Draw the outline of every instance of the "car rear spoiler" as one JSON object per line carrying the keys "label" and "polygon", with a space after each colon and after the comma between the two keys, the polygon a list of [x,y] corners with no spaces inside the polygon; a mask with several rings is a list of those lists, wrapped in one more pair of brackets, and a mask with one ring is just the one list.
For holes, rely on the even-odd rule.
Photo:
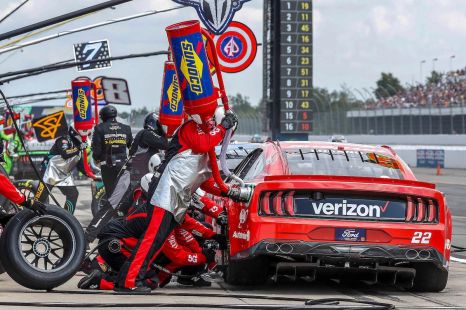
{"label": "car rear spoiler", "polygon": [[266,176],[263,181],[330,181],[336,181],[347,182],[380,184],[399,185],[428,188],[432,189],[436,189],[436,185],[431,183],[412,180],[404,180],[385,178],[360,177],[352,176],[340,176],[318,175],[277,175],[273,176]]}

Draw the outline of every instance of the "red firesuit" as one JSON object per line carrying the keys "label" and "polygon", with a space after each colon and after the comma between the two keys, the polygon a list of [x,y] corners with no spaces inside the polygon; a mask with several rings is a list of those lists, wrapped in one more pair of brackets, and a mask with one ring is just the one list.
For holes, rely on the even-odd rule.
{"label": "red firesuit", "polygon": [[[205,239],[210,239],[214,237],[216,233],[188,215],[186,215],[185,220],[180,226],[176,227],[172,233],[169,236],[162,249],[162,254],[157,257],[156,261],[163,261],[164,257],[170,262],[164,264],[164,269],[172,273],[173,273],[185,266],[198,266],[213,262],[213,257],[206,256],[195,237],[196,236]],[[162,288],[169,282],[171,275],[163,270],[158,273],[159,284]]]}
{"label": "red firesuit", "polygon": [[[210,262],[195,238],[194,235],[207,239],[214,237],[216,233],[188,215],[186,215],[184,222],[173,230],[165,242],[160,253],[155,261],[156,265],[163,266],[168,272],[174,272],[180,268],[186,266],[199,266]],[[121,246],[120,252],[112,254],[109,250],[108,242],[104,242],[99,248],[99,253],[102,255],[97,257],[97,260],[100,265],[104,262],[111,266],[113,270],[118,271],[124,261],[131,256],[132,249],[136,246],[139,238],[129,237],[123,233],[122,226],[119,226],[120,230],[115,230],[114,238],[118,236]],[[131,225],[126,225],[126,230],[133,232],[143,227],[141,223],[146,217],[145,212],[136,212],[126,217],[126,222]],[[102,290],[110,290],[114,288],[114,277],[108,274],[104,274],[100,280],[98,288]],[[148,275],[144,280],[145,285],[152,286],[154,282],[154,269],[149,267]],[[171,274],[161,271],[157,275],[162,286],[170,280]],[[114,224],[118,220],[112,220]],[[114,227],[118,227],[117,223]]]}
{"label": "red firesuit", "polygon": [[16,204],[22,204],[26,201],[26,197],[14,186],[8,178],[8,177],[2,174],[0,174],[0,195],[4,196],[5,197],[9,200]]}
{"label": "red firesuit", "polygon": [[149,192],[151,211],[147,213],[146,228],[144,233],[138,237],[138,241],[132,251],[131,255],[121,268],[118,277],[118,289],[131,289],[143,286],[143,281],[146,277],[146,273],[150,265],[160,252],[164,243],[177,224],[182,222],[194,191],[199,187],[214,195],[220,195],[221,191],[216,187],[211,173],[208,152],[221,142],[227,129],[233,127],[235,120],[224,123],[232,126],[230,127],[223,123],[207,130],[193,121],[186,122],[178,129],[170,143],[165,159],[158,171],[158,178],[152,182],[156,184]]}

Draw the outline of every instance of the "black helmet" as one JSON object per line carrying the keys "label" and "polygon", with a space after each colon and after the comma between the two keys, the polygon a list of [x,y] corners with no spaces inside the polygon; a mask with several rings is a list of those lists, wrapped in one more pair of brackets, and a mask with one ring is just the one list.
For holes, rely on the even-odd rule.
{"label": "black helmet", "polygon": [[163,132],[161,125],[159,121],[159,116],[157,113],[153,112],[151,112],[145,117],[144,122],[144,129],[152,130],[153,131],[159,133],[159,134]]}
{"label": "black helmet", "polygon": [[75,139],[79,141],[81,141],[81,136],[77,131],[71,124],[68,128],[68,133],[70,137]]}
{"label": "black helmet", "polygon": [[107,105],[100,110],[99,115],[103,122],[107,121],[107,120],[116,118],[118,113],[116,108],[115,107],[111,105]]}

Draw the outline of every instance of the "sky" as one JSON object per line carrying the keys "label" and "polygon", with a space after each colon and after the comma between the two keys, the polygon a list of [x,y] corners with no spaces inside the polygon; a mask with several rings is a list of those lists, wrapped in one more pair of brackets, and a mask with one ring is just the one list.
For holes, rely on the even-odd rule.
{"label": "sky", "polygon": [[[437,58],[435,69],[446,72],[451,66],[455,69],[466,67],[466,0],[314,0],[313,6],[314,52],[314,85],[332,90],[339,89],[344,85],[353,91],[373,88],[381,72],[391,72],[404,83],[416,83],[421,79],[420,62],[424,59],[422,80],[433,67],[432,59]],[[73,44],[108,38],[112,56],[161,50],[167,50],[168,43],[164,28],[169,25],[180,21],[198,18],[195,9],[187,7],[179,10],[150,16],[122,23],[106,26],[56,39],[17,51],[0,55],[0,73],[43,65],[73,58]],[[85,74],[91,78],[102,75],[127,79],[134,108],[146,107],[150,110],[157,110],[159,105],[163,63],[166,56],[154,57],[115,62],[110,69],[90,71]],[[31,0],[16,13],[0,24],[1,33],[103,1],[89,0]],[[135,0],[128,3],[87,16],[53,29],[34,35],[32,39],[91,24],[155,9],[159,10],[177,6],[172,0]],[[12,82],[1,87],[8,96],[69,88],[71,79],[84,75],[73,68],[49,73]],[[252,65],[241,73],[224,75],[227,94],[240,93],[250,98],[254,105],[260,101],[262,93],[262,48],[259,46],[257,55]],[[263,0],[251,0],[243,5],[242,10],[236,13],[234,20],[245,23],[254,31],[258,42],[262,42]],[[21,2],[20,0],[0,0],[0,18]],[[0,41],[0,48],[11,41]]]}

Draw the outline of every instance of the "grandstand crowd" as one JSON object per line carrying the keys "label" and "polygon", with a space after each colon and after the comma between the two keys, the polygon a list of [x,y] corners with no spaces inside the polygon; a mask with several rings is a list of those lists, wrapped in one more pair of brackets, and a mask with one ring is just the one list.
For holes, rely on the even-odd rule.
{"label": "grandstand crowd", "polygon": [[399,92],[396,95],[380,99],[365,106],[369,109],[392,108],[430,107],[443,107],[466,106],[466,68],[460,70],[452,71],[442,74],[439,82],[435,84],[433,83],[429,83],[410,86]]}

